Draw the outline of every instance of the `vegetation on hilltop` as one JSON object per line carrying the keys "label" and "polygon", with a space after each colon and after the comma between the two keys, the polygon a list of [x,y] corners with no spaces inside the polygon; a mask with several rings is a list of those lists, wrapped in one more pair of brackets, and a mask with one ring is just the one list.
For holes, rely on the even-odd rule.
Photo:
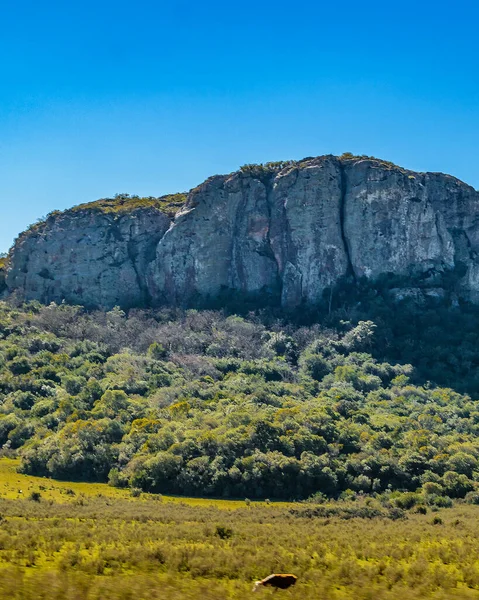
{"label": "vegetation on hilltop", "polygon": [[[125,214],[140,208],[154,207],[163,212],[171,218],[184,206],[187,200],[188,192],[180,192],[157,197],[151,196],[143,197],[135,194],[121,193],[117,194],[112,198],[104,198],[94,201],[80,204],[68,209],[73,212],[88,210],[97,211],[107,214]],[[308,161],[315,157],[306,157],[300,160],[290,160],[245,164],[240,167],[240,172],[244,173],[262,180],[266,179],[287,167],[297,166],[302,167]],[[404,172],[405,170],[391,162],[366,155],[355,155],[349,151],[338,157],[341,161],[365,159],[376,161],[389,168],[397,168]],[[27,228],[28,232],[37,230],[48,218],[61,214],[62,211],[54,210],[45,217],[41,217]],[[0,255],[0,270],[4,260]],[[22,232],[20,237],[26,233]]]}
{"label": "vegetation on hilltop", "polygon": [[[54,210],[43,217],[38,218],[37,221],[28,226],[26,230],[20,233],[15,242],[22,239],[29,234],[37,232],[42,228],[45,223],[66,212],[73,213],[87,210],[92,211],[96,211],[105,214],[121,215],[126,214],[140,208],[147,208],[152,207],[164,213],[172,219],[179,210],[185,205],[187,198],[187,193],[179,193],[171,194],[159,197],[144,197],[124,193],[117,194],[112,198],[105,198],[90,202],[77,205],[66,211]],[[14,250],[13,246],[10,253]]]}
{"label": "vegetation on hilltop", "polygon": [[[112,198],[105,198],[90,202],[77,205],[68,210],[67,212],[78,212],[86,210],[95,211],[105,214],[109,214],[120,215],[129,213],[137,209],[153,207],[161,211],[171,218],[185,205],[187,198],[187,193],[179,193],[171,194],[159,197],[143,197],[124,193],[117,194]],[[39,229],[47,220],[64,213],[62,211],[54,210],[44,217],[39,218],[37,221],[29,226],[26,231],[22,232],[19,236],[20,239],[29,232],[33,232]]]}
{"label": "vegetation on hilltop", "polygon": [[[86,479],[162,493],[262,498],[354,497],[358,494],[370,494],[387,501],[396,493],[408,505],[449,505],[452,497],[474,499],[479,480],[479,412],[472,397],[422,381],[411,365],[385,361],[386,353],[409,348],[411,340],[395,339],[394,331],[382,322],[338,320],[335,327],[292,325],[273,320],[270,313],[244,318],[213,311],[131,311],[127,317],[119,308],[106,313],[87,313],[80,307],[32,304],[15,308],[0,304],[0,442],[8,452],[21,452],[23,472],[66,479]],[[450,377],[462,361],[478,361],[477,339],[468,331],[468,340],[449,349],[450,366],[442,362]],[[428,350],[441,362],[439,325],[433,321],[431,333],[435,345]],[[471,315],[467,324],[477,323],[478,317]],[[423,331],[432,326],[423,320]]]}
{"label": "vegetation on hilltop", "polygon": [[339,160],[345,161],[346,160],[372,160],[378,162],[382,165],[389,168],[394,168],[399,169],[402,171],[406,171],[406,170],[392,162],[369,155],[356,155],[350,152],[345,152],[339,156]]}
{"label": "vegetation on hilltop", "polygon": [[294,166],[299,163],[297,161],[289,160],[284,161],[278,161],[274,162],[245,164],[240,167],[240,171],[245,174],[261,179],[277,173],[283,169],[290,166]]}
{"label": "vegetation on hilltop", "polygon": [[[287,167],[295,167],[293,166],[303,167],[307,161],[314,160],[315,157],[306,157],[300,160],[291,160],[252,164],[246,164],[240,167],[240,171],[261,179],[273,175]],[[389,168],[395,168],[405,172],[406,170],[389,161],[377,158],[373,156],[365,155],[355,155],[350,152],[346,152],[337,157],[340,161],[355,160],[372,160],[378,162],[383,166]]]}
{"label": "vegetation on hilltop", "polygon": [[74,207],[71,211],[90,210],[96,210],[105,213],[127,213],[139,208],[154,207],[171,217],[186,203],[187,193],[180,193],[170,194],[159,197],[152,197],[154,196],[144,197],[124,193],[122,194],[117,194],[112,198],[105,198],[92,202],[81,204]]}

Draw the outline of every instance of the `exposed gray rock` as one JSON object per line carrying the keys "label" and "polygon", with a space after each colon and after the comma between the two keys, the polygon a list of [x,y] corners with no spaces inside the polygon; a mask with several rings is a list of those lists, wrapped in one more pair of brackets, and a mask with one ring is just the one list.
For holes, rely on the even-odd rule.
{"label": "exposed gray rock", "polygon": [[268,187],[259,180],[239,173],[229,176],[213,177],[190,193],[186,207],[176,215],[175,221],[158,244],[155,261],[150,265],[148,281],[151,296],[169,303],[192,303],[198,298],[214,297],[223,291],[234,290],[250,295],[261,293],[276,293],[279,284],[276,262],[269,243],[269,218]]}
{"label": "exposed gray rock", "polygon": [[0,264],[0,299],[2,296],[7,289],[6,284],[6,272],[4,268]]}
{"label": "exposed gray rock", "polygon": [[377,161],[364,160],[360,161],[348,161],[345,166],[346,184],[344,215],[344,230],[355,275],[375,279],[387,273],[407,277],[427,279],[432,284],[441,280],[441,276],[456,269],[464,271],[460,286],[464,295],[475,300],[478,288],[476,281],[477,274],[476,251],[479,241],[479,194],[470,187],[451,177],[440,174],[419,174],[397,168],[386,169]]}
{"label": "exposed gray rock", "polygon": [[415,304],[421,306],[425,305],[428,302],[443,302],[447,294],[443,288],[421,288],[415,287],[413,288],[393,288],[389,290],[390,297],[396,302],[411,301]]}
{"label": "exposed gray rock", "polygon": [[20,236],[9,257],[7,289],[44,302],[65,301],[100,307],[171,304],[194,305],[219,296],[239,295],[289,307],[315,303],[344,277],[375,280],[393,276],[399,296],[409,296],[411,289],[420,289],[420,299],[442,296],[445,286],[459,298],[479,303],[479,192],[452,177],[433,173],[414,173],[376,159],[326,156],[272,167],[251,167],[229,175],[212,177],[190,192],[186,203],[173,218],[161,212],[161,207],[138,207],[129,212],[103,212],[86,207],[54,215]]}
{"label": "exposed gray rock", "polygon": [[69,211],[49,217],[45,222],[22,234],[14,246],[7,275],[8,289],[20,291],[25,298],[39,300],[43,302],[60,302],[64,301],[95,307],[110,307],[117,305],[128,307],[141,305],[148,301],[148,292],[145,282],[145,268],[154,256],[156,245],[169,226],[170,219],[161,212],[151,207],[119,215],[84,209],[80,211]]}
{"label": "exposed gray rock", "polygon": [[336,284],[339,279],[348,272],[349,261],[342,230],[342,209],[343,195],[342,166],[339,160],[333,157],[324,157],[310,160],[305,163],[278,173],[272,182],[271,205],[271,246],[275,256],[283,283],[282,298],[283,305],[293,306],[304,302],[310,304],[320,301],[324,289]]}
{"label": "exposed gray rock", "polygon": [[275,301],[291,306],[305,301],[311,303],[318,301],[324,289],[333,284],[347,271],[348,263],[342,236],[340,207],[342,199],[340,164],[333,156],[309,161],[304,167],[293,166],[276,173],[255,174],[239,172],[228,176],[211,178],[190,193],[187,204],[158,245],[156,257],[149,270],[149,285],[151,296],[172,303],[193,301],[197,297],[216,296],[223,290],[233,290],[250,297],[267,294]]}

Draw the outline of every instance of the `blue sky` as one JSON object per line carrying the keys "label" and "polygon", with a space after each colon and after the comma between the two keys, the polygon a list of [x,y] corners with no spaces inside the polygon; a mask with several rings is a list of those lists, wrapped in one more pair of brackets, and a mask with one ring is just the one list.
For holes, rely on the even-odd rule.
{"label": "blue sky", "polygon": [[50,211],[122,192],[155,195],[186,190],[213,174],[233,171],[243,164],[348,151],[379,156],[412,169],[450,172],[478,189],[479,92],[477,27],[479,12],[478,0],[375,2],[285,2],[259,1],[225,2],[86,0],[79,2],[4,0],[0,5],[0,249],[6,251],[17,233]]}

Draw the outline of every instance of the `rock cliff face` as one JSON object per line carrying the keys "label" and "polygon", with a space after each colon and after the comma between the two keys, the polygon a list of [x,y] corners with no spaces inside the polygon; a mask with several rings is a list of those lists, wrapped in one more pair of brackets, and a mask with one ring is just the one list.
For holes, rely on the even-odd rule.
{"label": "rock cliff face", "polygon": [[2,294],[6,289],[6,271],[5,266],[3,262],[4,261],[0,259],[0,298]]}
{"label": "rock cliff face", "polygon": [[479,192],[449,175],[411,172],[377,159],[325,156],[286,164],[248,167],[229,175],[212,177],[191,191],[174,218],[166,214],[161,203],[134,207],[126,212],[104,212],[93,204],[54,215],[20,236],[8,258],[6,282],[8,290],[29,299],[71,302],[100,307],[172,304],[192,305],[227,294],[238,294],[287,307],[316,303],[344,277],[376,279],[393,275],[396,289],[418,287],[438,293],[446,281],[464,300],[479,302]]}
{"label": "rock cliff face", "polygon": [[64,301],[94,307],[111,307],[115,305],[127,307],[145,305],[150,301],[145,279],[146,268],[155,255],[156,246],[170,225],[170,219],[157,209],[149,207],[118,215],[90,210],[70,211],[50,216],[45,222],[22,234],[17,241],[12,252],[6,279],[9,290],[18,292],[27,299],[36,299],[43,302]]}

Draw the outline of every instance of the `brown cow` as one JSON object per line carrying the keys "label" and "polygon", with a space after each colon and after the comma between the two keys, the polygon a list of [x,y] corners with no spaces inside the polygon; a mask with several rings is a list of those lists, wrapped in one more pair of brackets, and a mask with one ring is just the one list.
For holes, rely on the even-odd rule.
{"label": "brown cow", "polygon": [[260,581],[256,581],[253,588],[253,592],[256,592],[260,586],[270,586],[276,589],[286,589],[295,584],[297,580],[297,576],[290,574],[272,574]]}

